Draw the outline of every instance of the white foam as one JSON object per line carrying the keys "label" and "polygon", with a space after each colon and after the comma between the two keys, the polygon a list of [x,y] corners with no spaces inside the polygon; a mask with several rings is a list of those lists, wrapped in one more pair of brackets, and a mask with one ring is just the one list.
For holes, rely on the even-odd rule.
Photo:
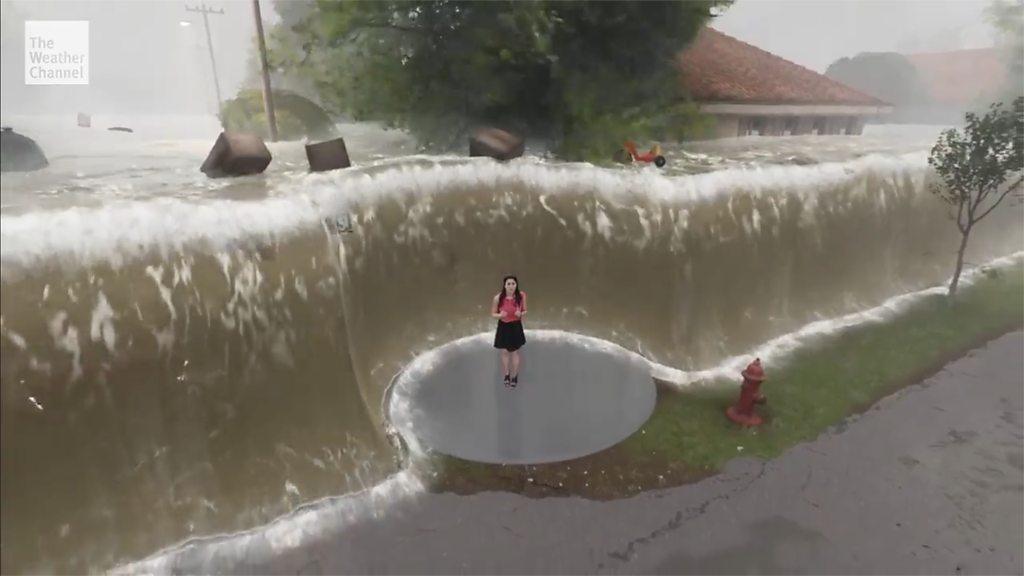
{"label": "white foam", "polygon": [[[548,212],[553,215],[562,226],[566,228],[568,227],[567,221],[563,218],[554,210],[548,205],[546,196],[542,194],[538,199],[543,208]],[[464,226],[464,223],[460,218],[459,224]],[[461,216],[461,213],[458,215]]]}
{"label": "white foam", "polygon": [[[340,171],[292,176],[281,185],[280,195],[259,201],[201,200],[177,198],[115,202],[99,207],[78,207],[0,216],[0,270],[5,280],[48,259],[73,267],[105,262],[116,267],[155,251],[163,257],[196,244],[216,253],[242,240],[272,241],[316,226],[322,217],[372,208],[377,202],[396,195],[414,197],[418,205],[431,202],[431,196],[468,189],[503,190],[522,185],[546,194],[596,194],[615,206],[644,199],[664,203],[688,203],[707,200],[738,191],[758,195],[782,192],[797,193],[810,200],[827,187],[848,183],[868,172],[891,174],[925,172],[926,164],[924,153],[895,156],[870,155],[852,161],[804,166],[778,166],[730,169],[700,175],[668,177],[652,171],[635,172],[569,164],[547,164],[523,160],[516,162],[467,161],[426,166],[404,164],[373,173]],[[498,209],[508,219],[507,210]]]}
{"label": "white foam", "polygon": [[293,231],[316,218],[316,211],[308,197],[247,202],[213,201],[202,203],[173,199],[120,203],[99,208],[77,208],[15,215],[0,215],[0,263],[6,276],[15,268],[26,267],[43,260],[55,257],[69,264],[91,264],[103,261],[117,266],[155,250],[165,257],[189,244],[204,242],[214,250],[224,247],[241,238],[254,237],[268,239]]}
{"label": "white foam", "polygon": [[424,486],[413,472],[407,470],[394,475],[377,485],[358,492],[342,496],[325,498],[300,507],[266,525],[242,532],[191,539],[163,550],[143,560],[117,567],[112,571],[117,574],[162,573],[174,573],[179,562],[186,561],[189,567],[203,571],[216,569],[214,561],[257,564],[261,561],[301,547],[343,527],[371,518],[386,516],[395,502],[412,498],[424,491]]}
{"label": "white foam", "polygon": [[[909,307],[930,296],[946,293],[946,284],[892,297],[876,307],[835,318],[812,322],[793,332],[774,338],[745,353],[729,357],[713,368],[694,371],[686,371],[652,362],[652,376],[680,387],[686,387],[698,382],[710,382],[724,378],[735,379],[738,373],[754,358],[760,358],[764,361],[779,361],[808,342],[819,340],[823,337],[834,335],[852,327],[888,320],[903,312]],[[965,271],[960,278],[960,287],[966,287],[975,282],[984,268],[1000,268],[1019,264],[1024,258],[1024,252],[1018,252],[1012,255],[996,259],[980,267]]]}
{"label": "white foam", "polygon": [[99,291],[97,299],[97,303],[92,313],[90,332],[91,341],[103,341],[109,353],[113,354],[116,346],[116,335],[113,324],[114,313],[103,292]]}
{"label": "white foam", "polygon": [[27,344],[25,338],[12,330],[10,330],[3,326],[2,321],[2,317],[0,317],[0,334],[7,338],[17,347],[23,350],[27,349]]}
{"label": "white foam", "polygon": [[69,381],[74,383],[82,376],[83,372],[81,365],[81,349],[79,344],[78,329],[68,321],[68,314],[64,311],[60,311],[49,321],[49,330],[54,342],[55,347],[68,353],[72,356],[72,371]]}
{"label": "white foam", "polygon": [[176,319],[177,315],[172,299],[171,293],[171,288],[164,285],[162,281],[163,275],[163,265],[154,267],[152,266],[146,266],[146,273],[154,282],[163,302],[168,309],[172,323]]}
{"label": "white foam", "polygon": [[597,233],[606,238],[611,238],[614,229],[614,225],[599,202],[595,209],[595,220]]}

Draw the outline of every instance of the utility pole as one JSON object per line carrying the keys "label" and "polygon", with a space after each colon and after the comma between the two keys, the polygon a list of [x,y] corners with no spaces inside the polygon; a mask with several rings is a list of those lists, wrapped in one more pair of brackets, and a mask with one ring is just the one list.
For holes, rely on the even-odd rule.
{"label": "utility pole", "polygon": [[213,78],[217,101],[217,115],[220,116],[222,103],[221,95],[217,73],[208,20],[208,14],[215,14],[224,15],[223,9],[215,10],[209,8],[203,3],[199,8],[191,8],[186,5],[186,11],[202,13],[206,36],[213,73]]}
{"label": "utility pole", "polygon": [[260,9],[259,0],[253,0],[253,4],[256,28],[261,59],[262,71],[263,97],[271,142],[276,142],[278,138],[276,122],[268,66],[268,62],[265,43]]}

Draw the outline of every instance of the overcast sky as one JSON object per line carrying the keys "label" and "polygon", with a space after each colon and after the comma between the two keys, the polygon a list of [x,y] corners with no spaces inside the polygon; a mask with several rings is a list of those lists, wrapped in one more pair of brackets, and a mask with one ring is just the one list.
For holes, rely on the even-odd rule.
{"label": "overcast sky", "polygon": [[[81,111],[100,113],[212,112],[216,110],[209,59],[201,16],[185,11],[185,5],[198,5],[200,0],[14,0],[3,0],[2,111],[6,114]],[[841,0],[739,0],[714,23],[716,29],[822,73],[835,59],[865,51],[920,52],[991,46],[991,29],[982,16],[989,0],[917,0],[869,1]],[[90,86],[24,86],[24,19],[90,21]],[[223,98],[234,97],[252,62],[249,56],[254,36],[251,0],[205,0],[206,4],[225,11],[209,18]],[[262,0],[264,18],[268,23],[276,20],[272,0]],[[179,26],[181,20],[191,21],[190,27]]]}
{"label": "overcast sky", "polygon": [[[3,0],[3,100],[1,105],[5,113],[52,111],[56,112],[79,111],[99,113],[214,113],[216,109],[212,68],[201,14],[186,11],[186,6],[195,7],[202,4],[225,13],[208,16],[221,92],[224,99],[233,98],[247,72],[250,48],[255,38],[254,16],[251,0],[73,0]],[[88,20],[90,29],[90,84],[86,86],[24,86],[24,20]],[[261,4],[267,23],[275,19],[271,1],[263,0]]]}
{"label": "overcast sky", "polygon": [[839,58],[853,56],[861,52],[879,52],[892,51],[904,53],[931,52],[993,46],[993,30],[984,18],[984,11],[991,3],[986,0],[737,0],[712,26],[720,31],[818,72],[824,72],[830,64]]}

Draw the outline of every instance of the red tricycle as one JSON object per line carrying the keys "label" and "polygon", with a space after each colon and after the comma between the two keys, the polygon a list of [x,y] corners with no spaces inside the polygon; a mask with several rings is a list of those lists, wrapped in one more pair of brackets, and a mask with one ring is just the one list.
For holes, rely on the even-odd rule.
{"label": "red tricycle", "polygon": [[662,151],[660,145],[656,143],[647,153],[640,153],[637,149],[635,142],[628,140],[624,142],[623,149],[618,150],[615,159],[623,163],[641,162],[648,163],[654,163],[658,168],[663,167],[666,163],[666,158],[662,155]]}

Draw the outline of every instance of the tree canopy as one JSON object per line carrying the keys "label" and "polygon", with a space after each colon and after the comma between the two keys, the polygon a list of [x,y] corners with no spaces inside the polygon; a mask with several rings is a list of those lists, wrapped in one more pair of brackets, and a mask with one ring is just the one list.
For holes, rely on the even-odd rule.
{"label": "tree canopy", "polygon": [[546,139],[568,158],[610,153],[626,137],[673,137],[692,125],[695,112],[680,99],[675,57],[710,19],[713,8],[730,3],[722,0],[647,2],[582,2],[539,0],[480,2],[426,0],[406,2],[317,2],[300,18],[293,11],[275,34],[277,64],[310,81],[325,106],[359,120],[379,120],[409,130],[427,147],[450,148],[475,126],[487,124]]}

